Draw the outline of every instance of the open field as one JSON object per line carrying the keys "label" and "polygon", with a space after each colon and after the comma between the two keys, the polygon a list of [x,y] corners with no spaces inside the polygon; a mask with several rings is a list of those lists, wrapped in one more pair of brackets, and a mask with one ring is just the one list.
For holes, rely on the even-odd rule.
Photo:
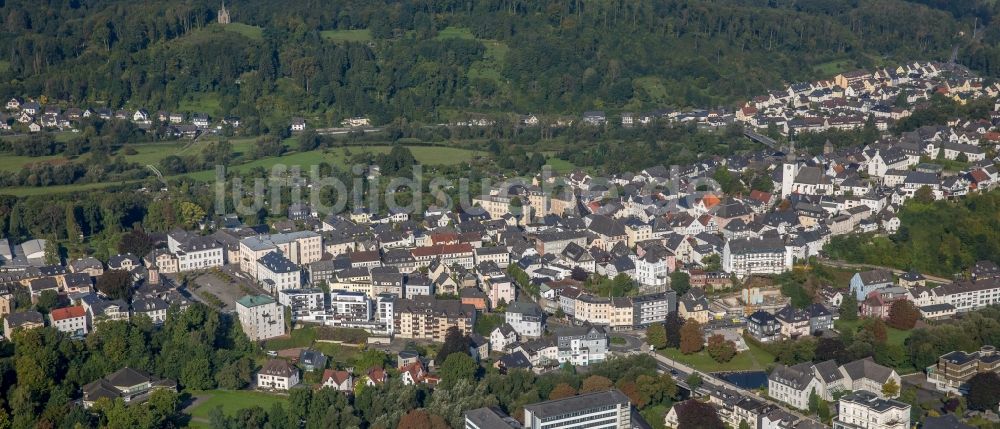
{"label": "open field", "polygon": [[192,97],[188,97],[181,101],[178,108],[179,111],[188,112],[208,113],[211,116],[216,116],[220,109],[220,102],[218,94],[210,93],[200,93]]}
{"label": "open field", "polygon": [[211,410],[220,406],[225,414],[232,414],[241,409],[259,405],[266,410],[276,403],[287,403],[288,397],[260,392],[243,390],[236,391],[222,390],[211,390],[209,391],[192,391],[191,393],[197,403],[184,411],[192,416],[191,427],[209,427],[208,417]]}
{"label": "open field", "polygon": [[237,33],[254,40],[263,40],[262,31],[263,31],[261,27],[254,26],[241,23],[235,23],[235,22],[222,26],[225,30]]}
{"label": "open field", "polygon": [[[289,166],[296,165],[303,167],[303,171],[308,171],[308,166],[326,162],[346,168],[347,158],[342,147],[303,152],[293,152],[277,157],[262,159],[232,166],[231,170],[242,172],[258,167],[269,169],[278,164]],[[133,155],[124,155],[127,162],[156,165],[164,158],[171,155],[197,155],[206,142],[202,142],[192,145],[189,140],[175,142],[149,143],[130,145],[137,153]],[[424,165],[452,165],[469,161],[481,152],[459,148],[435,146],[405,146],[410,149],[417,161]],[[13,187],[0,190],[0,194],[23,196],[89,190],[120,184],[119,182],[52,186],[46,187]],[[21,157],[10,155],[0,155],[0,171],[17,171],[28,163],[65,159],[61,156],[39,157]],[[231,140],[234,154],[238,158],[247,153],[256,140],[252,138]],[[374,153],[388,153],[392,146],[386,145],[346,147],[351,154],[367,152]],[[214,169],[168,177],[170,178],[183,176],[196,180],[212,180],[215,176]],[[285,142],[286,146],[290,146],[294,143],[290,140]]]}
{"label": "open field", "polygon": [[320,32],[321,36],[322,37],[327,40],[337,42],[360,42],[373,40],[369,29],[358,29],[356,30],[325,30]]}
{"label": "open field", "polygon": [[658,352],[668,358],[682,363],[698,370],[705,372],[746,371],[766,370],[767,366],[774,362],[775,357],[757,345],[748,343],[749,350],[738,354],[730,361],[725,363],[719,363],[712,359],[705,350],[685,356],[677,349],[665,349]]}
{"label": "open field", "polygon": [[[909,338],[911,331],[903,331],[891,327],[887,327],[887,344],[894,345],[903,345],[907,338]],[[860,319],[853,321],[848,321],[840,319],[835,321],[835,327],[837,330],[842,332],[846,330],[856,332],[864,321]]]}

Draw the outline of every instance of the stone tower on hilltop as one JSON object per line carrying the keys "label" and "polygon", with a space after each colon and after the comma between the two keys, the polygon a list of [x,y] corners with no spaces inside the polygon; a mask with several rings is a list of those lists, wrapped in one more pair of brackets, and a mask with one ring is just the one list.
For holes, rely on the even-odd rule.
{"label": "stone tower on hilltop", "polygon": [[218,17],[217,19],[219,24],[230,24],[230,16],[229,12],[226,8],[223,1],[221,7],[218,13]]}

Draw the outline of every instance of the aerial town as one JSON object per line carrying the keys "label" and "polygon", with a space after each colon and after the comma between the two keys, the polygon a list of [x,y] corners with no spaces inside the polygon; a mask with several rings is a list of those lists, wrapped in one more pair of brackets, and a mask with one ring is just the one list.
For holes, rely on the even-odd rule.
{"label": "aerial town", "polygon": [[[251,390],[283,396],[302,389],[329,389],[353,396],[359,387],[399,383],[433,390],[452,385],[453,360],[432,352],[455,346],[489,374],[582,372],[622,359],[648,358],[684,392],[651,423],[622,383],[522,404],[516,416],[492,405],[460,410],[466,429],[584,427],[578,422],[599,421],[608,428],[683,427],[684,414],[705,407],[729,428],[838,428],[905,429],[920,423],[923,428],[965,428],[968,420],[1000,422],[995,403],[985,412],[920,413],[903,392],[947,401],[977,395],[976,376],[1000,371],[1000,355],[992,344],[940,351],[927,366],[907,371],[877,350],[848,355],[819,350],[825,344],[866,341],[899,342],[887,352],[904,353],[902,336],[912,327],[954,324],[1000,302],[1000,266],[980,259],[967,272],[944,277],[912,270],[850,264],[832,259],[826,250],[833,239],[860,234],[895,235],[902,229],[901,210],[911,200],[956,202],[997,188],[1000,101],[986,119],[953,118],[856,148],[825,144],[820,155],[796,150],[796,135],[832,129],[857,130],[873,124],[881,132],[914,112],[893,105],[895,99],[913,106],[938,94],[961,104],[977,99],[998,99],[1000,90],[953,63],[917,62],[879,70],[846,72],[824,81],[793,84],[752,99],[733,114],[712,110],[620,115],[622,126],[639,127],[662,118],[714,127],[739,122],[761,150],[682,166],[657,166],[604,178],[581,170],[501,184],[472,197],[472,209],[427,208],[417,213],[356,207],[349,212],[324,214],[305,203],[290,204],[263,226],[236,214],[199,218],[196,227],[149,234],[153,249],[146,254],[119,253],[102,260],[91,256],[53,260],[45,236],[24,241],[0,240],[0,313],[5,341],[13,341],[22,332],[47,327],[84,341],[106,323],[147,319],[154,331],[191,306],[206,305],[234,318],[245,337],[267,357],[252,368]],[[203,132],[241,125],[235,116],[210,122],[209,115],[80,108],[61,109],[10,97],[0,127],[73,130],[75,121],[91,116],[167,126],[172,134],[194,138]],[[124,365],[73,392],[84,408],[97,407],[106,399],[140,404],[162,390],[178,392],[179,382]],[[325,341],[396,357],[363,370],[316,346],[321,340],[281,347],[306,332],[333,336]],[[730,193],[696,186],[721,170],[735,175],[764,166],[769,188]],[[782,283],[792,274],[835,269],[836,280],[814,284],[804,303]],[[601,127],[609,120],[603,111],[584,113],[581,122]],[[818,343],[805,359],[783,354],[808,342]],[[759,359],[765,352],[770,359],[740,368],[725,363]],[[788,139],[787,147],[764,135],[771,129]],[[303,131],[306,123],[298,117],[289,124],[291,132]],[[360,116],[344,123],[351,128],[369,125]],[[739,381],[739,374],[756,376],[756,381]],[[127,293],[108,293],[116,285]]]}

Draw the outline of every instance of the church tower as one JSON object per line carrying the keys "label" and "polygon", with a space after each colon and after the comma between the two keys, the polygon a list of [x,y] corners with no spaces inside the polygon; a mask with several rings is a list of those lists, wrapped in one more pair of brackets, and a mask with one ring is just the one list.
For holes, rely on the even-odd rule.
{"label": "church tower", "polygon": [[797,158],[795,154],[794,143],[793,138],[790,142],[788,153],[786,155],[786,161],[782,166],[781,198],[783,199],[788,197],[792,193],[794,180],[798,171],[798,165]]}
{"label": "church tower", "polygon": [[230,17],[229,12],[226,8],[223,1],[221,8],[218,12],[218,19],[217,19],[219,24],[230,24]]}

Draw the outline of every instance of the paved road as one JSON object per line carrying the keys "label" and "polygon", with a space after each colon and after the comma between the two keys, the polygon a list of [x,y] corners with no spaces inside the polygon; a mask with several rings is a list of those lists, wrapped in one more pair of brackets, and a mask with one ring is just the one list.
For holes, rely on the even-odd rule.
{"label": "paved road", "polygon": [[647,351],[647,353],[653,356],[658,362],[658,367],[661,372],[668,372],[673,369],[677,374],[671,373],[677,382],[686,386],[686,378],[693,372],[697,372],[702,377],[703,385],[723,387],[736,392],[743,396],[752,397],[763,402],[777,406],[801,419],[806,419],[811,420],[821,425],[826,426],[812,417],[804,415],[787,405],[768,398],[756,391],[751,391],[741,388],[707,373],[695,370],[695,369],[681,363],[665,357],[659,354]]}
{"label": "paved road", "polygon": [[[838,268],[854,269],[858,270],[873,269],[881,269],[890,271],[897,275],[900,275],[906,273],[906,271],[894,268],[867,264],[861,264],[849,263],[844,261],[834,260],[823,258],[817,258],[817,262],[821,264]],[[922,274],[926,279],[932,282],[945,284],[952,283],[954,279],[949,279],[926,274]]]}

